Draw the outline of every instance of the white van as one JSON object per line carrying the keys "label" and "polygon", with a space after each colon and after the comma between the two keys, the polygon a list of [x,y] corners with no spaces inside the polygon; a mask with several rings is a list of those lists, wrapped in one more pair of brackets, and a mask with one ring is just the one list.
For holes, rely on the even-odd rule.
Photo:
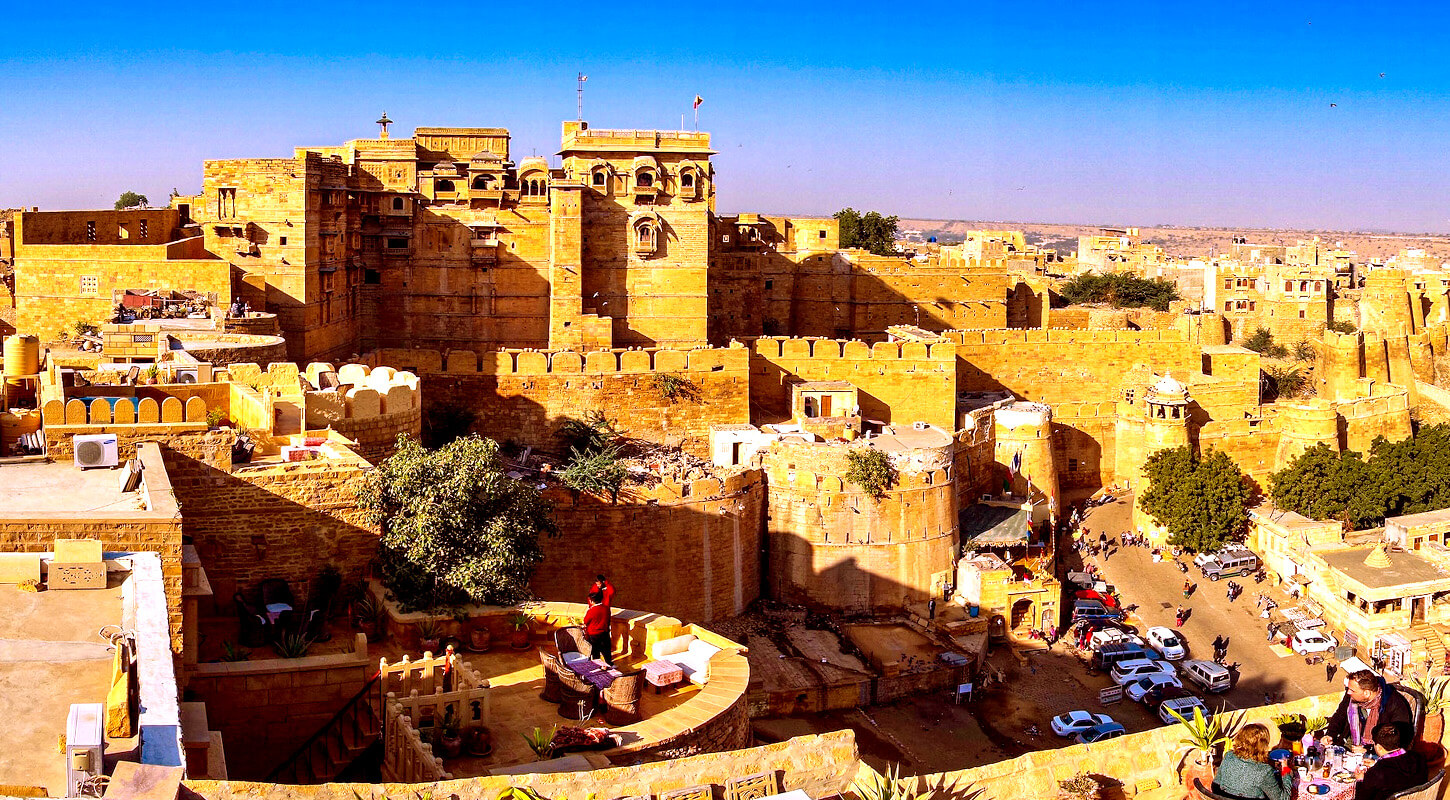
{"label": "white van", "polygon": [[1241,549],[1224,551],[1201,564],[1202,575],[1212,581],[1217,581],[1221,578],[1252,574],[1258,570],[1259,562],[1257,557],[1250,551]]}
{"label": "white van", "polygon": [[1185,678],[1200,687],[1207,692],[1214,693],[1226,691],[1230,688],[1231,676],[1227,668],[1211,661],[1201,660],[1189,660],[1181,663],[1180,670]]}
{"label": "white van", "polygon": [[1212,716],[1199,697],[1190,696],[1167,700],[1160,704],[1158,712],[1159,717],[1165,724],[1172,724],[1180,721],[1169,711],[1176,712],[1186,719],[1191,720],[1195,717],[1195,708],[1205,717]]}
{"label": "white van", "polygon": [[1174,674],[1173,665],[1167,661],[1147,659],[1131,659],[1118,662],[1112,666],[1110,673],[1111,678],[1117,685],[1123,685],[1140,677],[1155,673]]}

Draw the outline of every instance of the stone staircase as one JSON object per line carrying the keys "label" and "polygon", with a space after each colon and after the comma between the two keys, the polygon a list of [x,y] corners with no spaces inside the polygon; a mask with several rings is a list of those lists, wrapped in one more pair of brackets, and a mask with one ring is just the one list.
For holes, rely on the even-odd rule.
{"label": "stone staircase", "polygon": [[266,777],[269,782],[289,784],[320,784],[330,782],[345,770],[380,739],[382,727],[380,676],[375,676],[326,724],[296,751]]}
{"label": "stone staircase", "polygon": [[[1428,656],[1431,667],[1431,674],[1438,675],[1440,667],[1445,663],[1447,651],[1442,634],[1436,627],[1422,623],[1411,627],[1409,633],[1413,645],[1411,651],[1417,659],[1422,659]],[[1423,660],[1415,664],[1417,668]]]}

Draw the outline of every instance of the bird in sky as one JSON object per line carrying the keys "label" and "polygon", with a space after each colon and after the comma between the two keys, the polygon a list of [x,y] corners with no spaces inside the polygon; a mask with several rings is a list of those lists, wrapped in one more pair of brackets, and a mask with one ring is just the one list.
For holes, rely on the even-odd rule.
{"label": "bird in sky", "polygon": [[1332,108],[1338,107],[1336,103],[1331,103],[1330,106]]}
{"label": "bird in sky", "polygon": [[1380,72],[1379,75],[1380,78],[1384,78],[1386,77],[1386,73],[1384,72]]}

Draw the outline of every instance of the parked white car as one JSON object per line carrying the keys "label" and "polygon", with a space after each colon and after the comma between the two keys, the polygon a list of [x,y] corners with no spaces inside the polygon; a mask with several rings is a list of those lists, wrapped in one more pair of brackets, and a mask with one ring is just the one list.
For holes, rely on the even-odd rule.
{"label": "parked white car", "polygon": [[1207,717],[1211,714],[1199,698],[1191,696],[1171,699],[1166,701],[1159,705],[1158,714],[1159,718],[1166,724],[1173,724],[1180,721],[1169,712],[1174,711],[1186,719],[1191,720],[1195,717],[1194,710],[1198,709],[1203,716]]}
{"label": "parked white car", "polygon": [[1305,630],[1295,633],[1291,640],[1291,649],[1296,653],[1301,655],[1311,653],[1323,652],[1332,650],[1338,646],[1337,640],[1317,630]]}
{"label": "parked white car", "polygon": [[1183,688],[1176,676],[1164,673],[1156,673],[1136,679],[1124,685],[1125,696],[1136,702],[1143,702],[1145,696],[1155,689],[1165,686],[1171,686],[1177,688]]}
{"label": "parked white car", "polygon": [[1148,643],[1160,652],[1165,659],[1172,661],[1184,659],[1187,654],[1186,642],[1176,632],[1169,628],[1161,626],[1154,626],[1147,629],[1145,636]]}
{"label": "parked white car", "polygon": [[1065,738],[1080,732],[1088,730],[1098,726],[1115,722],[1112,718],[1103,714],[1096,714],[1080,710],[1065,713],[1054,717],[1050,723],[1054,733]]}
{"label": "parked white car", "polygon": [[1110,677],[1117,684],[1121,686],[1143,677],[1156,674],[1174,675],[1174,668],[1171,663],[1163,660],[1141,659],[1133,659],[1115,664],[1110,671]]}

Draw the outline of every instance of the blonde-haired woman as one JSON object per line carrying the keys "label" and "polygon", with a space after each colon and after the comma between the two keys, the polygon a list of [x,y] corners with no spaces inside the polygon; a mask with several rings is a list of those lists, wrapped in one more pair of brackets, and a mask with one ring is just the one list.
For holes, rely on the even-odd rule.
{"label": "blonde-haired woman", "polygon": [[1219,793],[1249,800],[1289,800],[1291,796],[1291,779],[1287,771],[1269,762],[1270,739],[1268,728],[1264,725],[1255,723],[1244,726],[1234,738],[1231,751],[1226,754],[1214,778],[1214,790]]}

